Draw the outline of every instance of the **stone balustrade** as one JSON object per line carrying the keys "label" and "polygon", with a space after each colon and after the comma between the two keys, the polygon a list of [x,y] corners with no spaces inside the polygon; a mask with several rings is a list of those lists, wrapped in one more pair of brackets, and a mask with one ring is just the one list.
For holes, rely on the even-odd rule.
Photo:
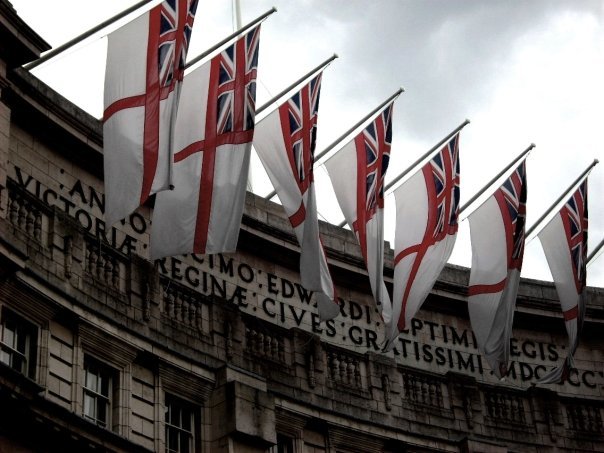
{"label": "stone balustrade", "polygon": [[[312,405],[318,410],[345,407],[372,424],[377,418],[384,430],[403,425],[413,432],[421,432],[429,426],[416,414],[427,413],[430,426],[436,423],[441,431],[463,436],[495,429],[502,442],[516,443],[519,431],[525,434],[524,444],[540,445],[546,439],[550,446],[579,445],[581,441],[604,442],[603,400],[578,400],[553,393],[547,398],[532,394],[530,390],[483,384],[466,375],[462,386],[450,377],[391,363],[376,362],[376,354],[354,352],[308,332],[298,335],[267,321],[242,314],[235,302],[237,297],[229,301],[203,294],[166,275],[161,275],[148,261],[123,255],[83,229],[63,224],[74,221],[45,208],[41,201],[13,189],[9,197],[7,221],[14,228],[10,234],[25,236],[28,246],[43,244],[46,225],[50,236],[61,236],[62,248],[54,246],[56,261],[65,263],[62,276],[57,271],[57,280],[72,274],[92,283],[98,293],[86,300],[89,310],[101,312],[109,307],[125,316],[115,318],[116,325],[129,323],[148,338],[158,342],[170,339],[170,347],[200,363],[218,363],[233,362],[265,379],[269,389],[278,387],[280,398],[294,398]],[[41,273],[45,265],[41,257],[33,256],[28,265]],[[84,295],[91,289],[78,283],[78,277],[69,280]],[[267,307],[277,316],[277,305],[272,301]],[[538,437],[534,434],[541,431],[550,435]],[[244,300],[241,290],[237,295],[241,304]],[[329,392],[330,399],[320,399]],[[106,296],[99,298],[98,291]]]}

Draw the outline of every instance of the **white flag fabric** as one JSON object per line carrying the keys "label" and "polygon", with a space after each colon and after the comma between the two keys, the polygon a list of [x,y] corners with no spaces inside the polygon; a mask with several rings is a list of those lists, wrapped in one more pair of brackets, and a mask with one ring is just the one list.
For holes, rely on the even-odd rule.
{"label": "white flag fabric", "polygon": [[151,259],[187,253],[206,254],[235,251],[237,243],[244,206],[252,140],[254,131],[256,79],[259,45],[260,26],[257,26],[209,61],[185,76],[175,129],[174,175],[176,184],[174,190],[157,193],[153,217],[153,226],[151,238]]}
{"label": "white flag fabric", "polygon": [[434,157],[395,191],[396,210],[394,288],[393,297],[393,321],[387,339],[391,348],[401,330],[406,329],[425,300],[450,256],[454,245],[458,228],[459,200],[459,134],[456,134]]}
{"label": "white flag fabric", "polygon": [[476,210],[468,217],[470,225],[472,248],[472,263],[469,286],[468,308],[472,327],[481,353],[486,359],[496,376],[502,379],[507,373],[507,366],[509,359],[509,347],[524,251],[527,186],[526,181],[526,166],[524,160],[498,189]]}
{"label": "white flag fabric", "polygon": [[254,139],[254,146],[290,220],[301,248],[300,267],[302,285],[307,289],[315,292],[319,316],[322,321],[334,318],[339,312],[339,306],[335,301],[335,290],[329,270],[324,250],[320,238],[313,179],[313,167],[321,78],[319,74],[287,101],[257,124]]}
{"label": "white flag fabric", "polygon": [[105,217],[107,224],[111,225],[127,216],[146,201],[151,194],[168,189],[171,184],[172,135],[189,40],[198,0],[166,0],[146,13],[115,31],[109,35],[105,78],[103,131],[104,145]]}
{"label": "white flag fabric", "polygon": [[544,251],[556,288],[561,305],[570,345],[567,358],[561,366],[557,367],[538,381],[542,383],[555,383],[563,381],[567,378],[573,363],[572,358],[579,344],[579,338],[586,310],[585,303],[586,271],[588,217],[587,200],[587,179],[585,179],[566,203],[538,235]]}
{"label": "white flag fabric", "polygon": [[369,125],[325,163],[330,178],[340,207],[350,228],[356,234],[367,269],[373,296],[387,327],[391,321],[391,301],[383,279],[384,247],[383,233],[384,179],[389,161],[392,136],[392,123],[393,103],[390,103]]}

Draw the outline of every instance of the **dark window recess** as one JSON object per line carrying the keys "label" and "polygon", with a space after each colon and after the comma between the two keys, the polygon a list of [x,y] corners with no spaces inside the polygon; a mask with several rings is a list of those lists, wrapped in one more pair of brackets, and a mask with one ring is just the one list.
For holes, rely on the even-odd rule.
{"label": "dark window recess", "polygon": [[186,453],[195,451],[195,411],[192,405],[170,395],[166,395],[165,404],[165,431],[166,453]]}
{"label": "dark window recess", "polygon": [[85,376],[83,390],[83,416],[102,427],[111,428],[112,401],[113,391],[113,384],[115,377],[115,371],[101,363],[86,356],[84,366],[84,370]]}
{"label": "dark window recess", "polygon": [[37,328],[32,324],[24,319],[5,309],[2,312],[2,316],[0,326],[0,362],[8,366],[32,379],[35,378],[36,369],[37,337]]}

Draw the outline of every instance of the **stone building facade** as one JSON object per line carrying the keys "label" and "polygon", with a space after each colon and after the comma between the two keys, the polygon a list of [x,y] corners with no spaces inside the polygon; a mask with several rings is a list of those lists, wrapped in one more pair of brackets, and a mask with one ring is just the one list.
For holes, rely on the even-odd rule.
{"label": "stone building facade", "polygon": [[[447,266],[419,316],[389,354],[380,353],[382,330],[356,241],[349,231],[327,224],[320,225],[341,303],[341,314],[334,320],[320,324],[312,295],[301,286],[298,271],[299,248],[281,207],[249,193],[236,255],[182,256],[151,262],[148,258],[151,206],[145,206],[113,229],[103,222],[102,125],[20,67],[49,48],[46,43],[18,17],[8,0],[0,0],[0,452],[54,451],[321,452],[488,451],[604,451],[604,290],[590,287],[583,341],[576,356],[577,368],[565,385],[535,386],[536,379],[563,359],[567,342],[555,289],[549,282],[522,280],[511,348],[513,362],[506,381],[497,381],[479,354],[469,324],[466,304],[469,269]],[[392,282],[392,252],[388,252],[387,281]]]}

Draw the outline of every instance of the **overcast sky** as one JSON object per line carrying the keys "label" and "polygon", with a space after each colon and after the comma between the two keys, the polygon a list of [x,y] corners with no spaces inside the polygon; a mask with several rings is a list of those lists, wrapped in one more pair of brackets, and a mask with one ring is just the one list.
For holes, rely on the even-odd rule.
{"label": "overcast sky", "polygon": [[[393,142],[388,182],[467,118],[472,122],[461,133],[460,144],[462,204],[533,141],[537,146],[527,160],[528,197],[527,222],[529,228],[595,158],[604,160],[600,135],[604,118],[604,3],[600,0],[489,0],[380,0],[240,0],[244,25],[275,5],[279,10],[263,24],[260,49],[258,105],[334,53],[340,56],[324,73],[319,115],[318,152],[401,86],[406,90],[395,104]],[[53,46],[57,46],[130,5],[134,0],[11,0],[19,15]],[[95,116],[101,117],[105,39],[93,39],[89,44],[33,71],[45,82]],[[190,59],[233,31],[231,0],[200,0],[189,55]],[[604,237],[604,162],[594,168],[589,180],[589,246],[592,250]],[[323,167],[315,170],[320,213],[324,219],[337,224],[343,219]],[[522,276],[552,281],[537,238],[527,245]],[[469,266],[472,258],[467,220],[461,226],[451,263]],[[588,285],[604,287],[604,256],[588,267]],[[254,191],[262,195],[272,190],[266,176],[255,166],[253,178]],[[387,198],[386,238],[392,242],[395,223],[393,196]]]}

